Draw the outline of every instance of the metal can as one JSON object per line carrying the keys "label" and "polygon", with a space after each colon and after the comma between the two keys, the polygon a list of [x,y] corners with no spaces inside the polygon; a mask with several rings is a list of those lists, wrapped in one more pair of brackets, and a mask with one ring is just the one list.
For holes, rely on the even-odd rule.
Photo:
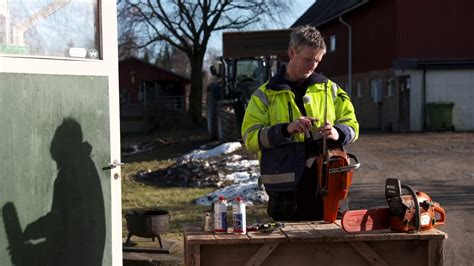
{"label": "metal can", "polygon": [[227,233],[227,226],[228,228],[227,221],[227,206],[228,208],[227,202],[223,196],[220,196],[218,201],[214,203],[214,232],[219,233]]}
{"label": "metal can", "polygon": [[235,201],[232,206],[233,220],[233,232],[235,233],[242,234],[246,234],[246,208],[245,204],[242,200],[241,197],[237,197]]}
{"label": "metal can", "polygon": [[214,227],[214,221],[213,216],[214,216],[213,212],[209,211],[205,211],[203,214],[203,218],[202,225],[203,231],[208,232],[212,232]]}

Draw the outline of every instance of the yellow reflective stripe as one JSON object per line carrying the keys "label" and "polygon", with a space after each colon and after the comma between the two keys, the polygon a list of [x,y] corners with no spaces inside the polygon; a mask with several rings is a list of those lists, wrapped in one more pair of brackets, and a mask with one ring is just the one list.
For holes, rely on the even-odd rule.
{"label": "yellow reflective stripe", "polygon": [[260,132],[259,137],[260,142],[263,146],[264,148],[268,148],[272,147],[269,140],[268,135],[270,128],[271,127],[263,127]]}
{"label": "yellow reflective stripe", "polygon": [[295,174],[294,172],[292,173],[286,173],[270,175],[263,175],[262,174],[261,179],[264,184],[277,184],[284,183],[295,182]]}
{"label": "yellow reflective stripe", "polygon": [[266,95],[262,90],[258,89],[253,93],[253,96],[255,96],[260,99],[262,103],[266,106],[268,106],[269,105],[268,100]]}
{"label": "yellow reflective stripe", "polygon": [[260,124],[256,124],[248,128],[245,132],[243,136],[243,140],[245,143],[247,138],[250,131],[252,131],[258,129],[260,129],[264,127],[264,125]]}

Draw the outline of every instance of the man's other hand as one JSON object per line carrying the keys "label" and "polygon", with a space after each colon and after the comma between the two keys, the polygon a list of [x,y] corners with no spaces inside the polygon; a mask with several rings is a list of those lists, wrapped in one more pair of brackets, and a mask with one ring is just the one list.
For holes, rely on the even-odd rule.
{"label": "man's other hand", "polygon": [[339,138],[339,134],[337,130],[330,124],[332,123],[327,122],[326,125],[323,126],[319,129],[322,136],[328,138],[326,139],[331,139],[335,141],[337,141]]}
{"label": "man's other hand", "polygon": [[290,134],[295,133],[305,133],[309,131],[310,131],[313,122],[318,120],[309,117],[305,117],[303,116],[301,117],[300,117],[296,120],[288,124],[287,129],[287,130]]}

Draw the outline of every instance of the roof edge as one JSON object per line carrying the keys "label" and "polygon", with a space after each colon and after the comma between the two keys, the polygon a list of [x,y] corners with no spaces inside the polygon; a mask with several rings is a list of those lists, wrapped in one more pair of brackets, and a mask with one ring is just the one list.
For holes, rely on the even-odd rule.
{"label": "roof edge", "polygon": [[135,56],[130,56],[123,59],[119,60],[119,64],[125,61],[131,60],[135,60],[152,67],[160,70],[176,77],[185,81],[189,83],[191,82],[190,78],[186,77],[174,72],[161,67],[145,61]]}

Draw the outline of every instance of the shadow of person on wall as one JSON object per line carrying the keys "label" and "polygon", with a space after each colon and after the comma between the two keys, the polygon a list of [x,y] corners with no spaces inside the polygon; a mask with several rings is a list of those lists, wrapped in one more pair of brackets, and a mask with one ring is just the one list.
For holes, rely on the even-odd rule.
{"label": "shadow of person on wall", "polygon": [[74,118],[65,118],[60,126],[56,130],[50,148],[51,157],[56,161],[58,172],[54,185],[54,191],[51,211],[30,224],[22,231],[15,206],[12,202],[6,203],[2,209],[3,218],[9,244],[12,265],[101,265],[106,237],[106,229],[104,201],[99,175],[91,156],[92,146],[87,142],[83,142],[82,130],[80,125]]}

